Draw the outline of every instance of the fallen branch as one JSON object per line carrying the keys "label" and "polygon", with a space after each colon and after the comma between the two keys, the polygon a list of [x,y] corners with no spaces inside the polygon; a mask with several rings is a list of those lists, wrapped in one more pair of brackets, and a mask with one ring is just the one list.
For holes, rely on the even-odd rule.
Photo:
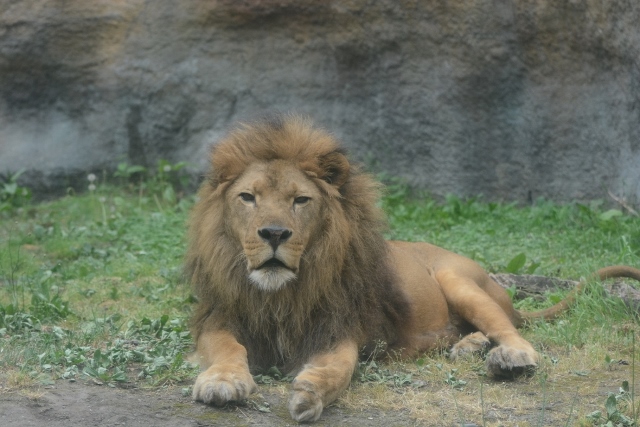
{"label": "fallen branch", "polygon": [[631,215],[636,216],[640,216],[640,214],[634,209],[622,198],[618,197],[611,192],[611,190],[608,190],[608,194],[613,200],[619,204],[628,211]]}

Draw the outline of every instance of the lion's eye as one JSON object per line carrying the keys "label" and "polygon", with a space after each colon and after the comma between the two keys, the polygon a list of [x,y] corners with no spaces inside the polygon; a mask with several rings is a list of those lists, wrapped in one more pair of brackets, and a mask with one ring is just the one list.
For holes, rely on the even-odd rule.
{"label": "lion's eye", "polygon": [[310,197],[303,196],[299,196],[294,199],[294,204],[303,205],[301,204],[306,204],[310,199]]}
{"label": "lion's eye", "polygon": [[238,196],[245,202],[255,202],[255,196],[249,193],[243,192]]}

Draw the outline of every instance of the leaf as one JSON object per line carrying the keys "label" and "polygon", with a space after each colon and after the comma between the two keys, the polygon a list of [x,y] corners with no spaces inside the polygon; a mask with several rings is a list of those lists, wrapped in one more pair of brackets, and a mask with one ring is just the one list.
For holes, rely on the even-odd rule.
{"label": "leaf", "polygon": [[587,418],[595,422],[597,422],[602,416],[602,412],[597,410],[593,412],[586,415],[586,419]]}
{"label": "leaf", "polygon": [[16,183],[9,183],[4,185],[4,189],[3,191],[7,194],[12,196],[15,195],[18,187]]}
{"label": "leaf", "polygon": [[130,175],[136,173],[138,173],[146,171],[146,168],[142,166],[138,165],[134,165],[132,166],[131,166],[126,169],[128,174]]}
{"label": "leaf", "polygon": [[171,204],[175,204],[177,199],[175,191],[171,185],[167,185],[164,191],[163,192],[163,200],[168,203]]}
{"label": "leaf", "polygon": [[113,374],[111,378],[113,381],[122,382],[126,382],[127,378],[126,374],[121,368],[117,367],[116,367]]}
{"label": "leaf", "polygon": [[621,388],[621,392],[628,393],[629,393],[630,388],[629,387],[629,382],[626,380],[625,379],[622,383]]}
{"label": "leaf", "polygon": [[46,374],[39,374],[37,378],[38,382],[43,385],[53,385],[56,383],[55,382],[50,375]]}
{"label": "leaf", "polygon": [[83,373],[89,376],[94,378],[98,378],[98,372],[92,367],[88,365],[83,368]]}
{"label": "leaf", "polygon": [[248,400],[248,404],[253,407],[253,409],[257,410],[260,412],[267,413],[271,413],[271,411],[270,406],[268,402],[264,402],[260,403],[256,401],[252,400]]}
{"label": "leaf", "polygon": [[513,274],[517,274],[524,266],[526,262],[526,256],[524,253],[520,253],[510,260],[506,268],[506,272]]}
{"label": "leaf", "polygon": [[623,215],[623,213],[619,210],[615,209],[611,209],[599,215],[600,220],[605,221],[611,221],[613,218],[618,217]]}
{"label": "leaf", "polygon": [[552,294],[547,298],[554,304],[556,304],[563,300],[562,296],[561,296],[557,294]]}
{"label": "leaf", "polygon": [[617,412],[617,400],[614,394],[610,394],[605,403],[605,407],[607,411],[608,417],[608,419],[611,419]]}
{"label": "leaf", "polygon": [[276,379],[278,379],[282,377],[283,376],[281,372],[277,367],[273,366],[274,367],[269,368],[266,374]]}
{"label": "leaf", "polygon": [[530,275],[534,273],[537,268],[541,265],[539,262],[533,262],[528,266],[525,273]]}

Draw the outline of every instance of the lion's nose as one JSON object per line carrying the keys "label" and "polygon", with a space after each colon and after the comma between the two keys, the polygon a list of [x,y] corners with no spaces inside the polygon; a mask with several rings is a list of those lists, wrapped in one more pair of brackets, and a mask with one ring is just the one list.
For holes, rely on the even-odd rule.
{"label": "lion's nose", "polygon": [[292,231],[288,229],[279,227],[266,227],[258,230],[259,236],[264,240],[269,242],[274,251],[276,250],[279,245],[289,239],[292,235]]}

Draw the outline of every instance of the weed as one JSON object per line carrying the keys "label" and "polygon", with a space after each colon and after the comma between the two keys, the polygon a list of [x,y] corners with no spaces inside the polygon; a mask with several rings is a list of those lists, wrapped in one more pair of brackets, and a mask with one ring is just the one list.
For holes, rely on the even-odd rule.
{"label": "weed", "polygon": [[23,207],[27,205],[31,198],[31,191],[26,187],[20,186],[17,181],[24,171],[23,169],[15,173],[10,173],[5,176],[0,176],[0,212],[7,211],[11,211],[17,208]]}
{"label": "weed", "polygon": [[412,378],[412,374],[399,371],[377,362],[371,358],[371,360],[359,362],[353,377],[361,383],[385,384],[397,388],[411,385],[413,383]]}
{"label": "weed", "polygon": [[531,262],[527,268],[524,268],[527,260],[526,253],[521,252],[509,261],[504,269],[505,273],[518,274],[533,274],[538,267],[540,266],[540,262]]}
{"label": "weed", "polygon": [[282,382],[289,383],[293,381],[293,377],[285,375],[275,366],[270,368],[264,372],[253,376],[254,380],[258,384],[272,384],[275,382]]}
{"label": "weed", "polygon": [[114,173],[114,177],[119,179],[122,186],[124,186],[129,182],[136,176],[145,173],[147,169],[143,166],[137,165],[130,165],[126,162],[122,162],[117,165],[116,171]]}
{"label": "weed", "polygon": [[617,394],[609,393],[605,403],[605,414],[601,411],[595,411],[587,415],[587,418],[597,425],[607,427],[630,427],[636,425],[635,421],[631,418],[623,414],[621,411],[629,406],[631,398],[630,399],[629,385],[627,381],[624,381]]}
{"label": "weed", "polygon": [[[467,385],[467,381],[459,379],[457,376],[458,369],[455,368],[445,372],[445,377],[444,382],[448,385],[455,389],[461,390]],[[435,366],[442,370],[442,364],[438,364]]]}
{"label": "weed", "polygon": [[362,383],[386,384],[395,387],[400,387],[407,386],[412,384],[412,375],[409,373],[401,372],[396,369],[391,369],[377,360],[379,356],[384,355],[388,344],[381,341],[375,343],[375,346],[366,359],[360,361],[356,367],[353,375],[353,379]]}
{"label": "weed", "polygon": [[139,180],[138,187],[139,203],[147,203],[149,197],[151,197],[161,212],[164,208],[164,205],[173,206],[179,203],[182,199],[182,193],[189,183],[189,176],[183,172],[188,163],[180,162],[174,164],[162,159],[157,162],[155,170],[151,170],[139,165],[130,165],[125,162],[120,163],[114,173],[114,177],[120,180],[122,185],[127,183],[131,184],[136,177]]}

